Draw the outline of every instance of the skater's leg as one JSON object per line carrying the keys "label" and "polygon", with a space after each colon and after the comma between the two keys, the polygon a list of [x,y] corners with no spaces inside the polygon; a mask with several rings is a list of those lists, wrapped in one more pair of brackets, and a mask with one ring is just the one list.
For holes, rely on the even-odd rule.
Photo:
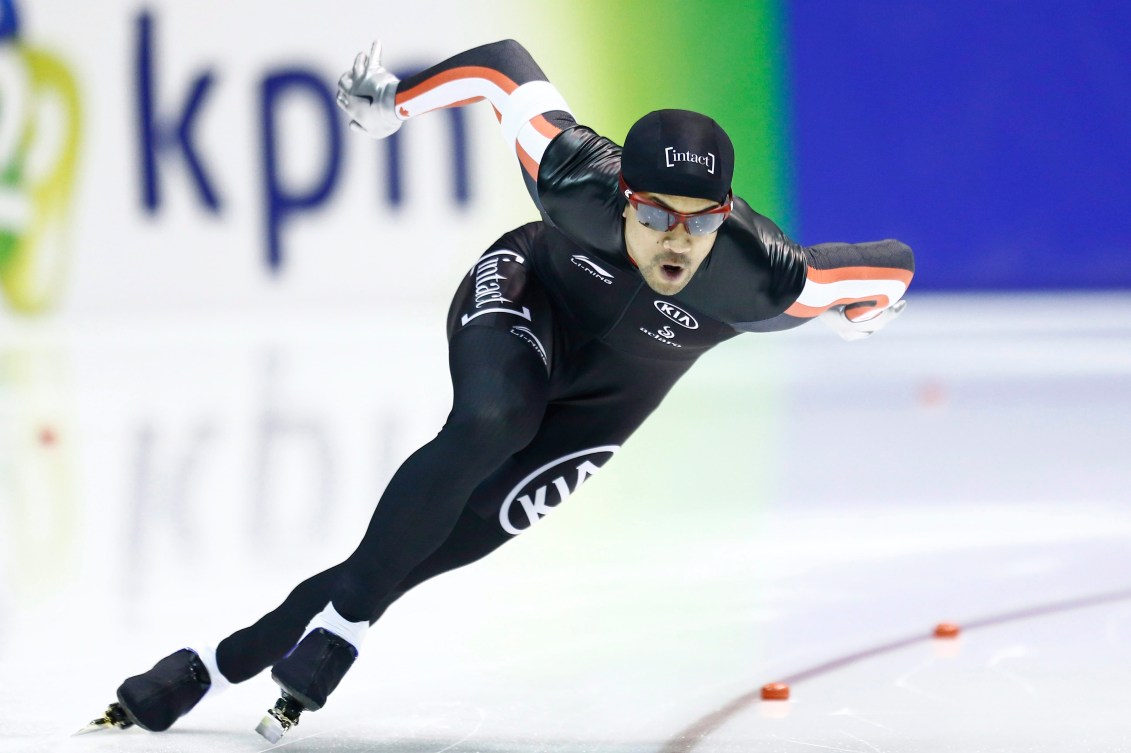
{"label": "skater's leg", "polygon": [[454,398],[451,415],[437,437],[413,454],[394,474],[356,551],[342,564],[331,600],[336,611],[350,621],[374,620],[380,605],[405,577],[445,541],[474,489],[509,457],[529,443],[536,433],[548,402],[549,382],[545,367],[526,342],[504,330],[469,326],[451,340],[450,351]]}
{"label": "skater's leg", "polygon": [[[277,609],[223,641],[215,652],[180,651],[122,685],[143,688],[143,696],[130,701],[135,705],[150,704],[171,722],[191,709],[209,689],[212,673],[237,682],[252,676],[283,655],[293,660],[307,642],[294,643],[311,627],[310,638],[321,632],[329,612],[345,630],[333,637],[350,639],[351,625],[363,625],[378,615],[383,603],[404,579],[449,537],[473,489],[509,456],[528,443],[537,430],[548,401],[553,319],[544,292],[527,272],[522,254],[492,247],[459,289],[450,312],[449,351],[455,400],[447,422],[436,438],[412,455],[393,477],[358,549],[347,561],[300,584]],[[200,692],[167,708],[145,688],[160,690],[176,656],[175,683],[197,683]],[[489,276],[500,304],[482,312],[479,285],[488,273],[479,274],[478,266],[492,266]],[[532,231],[530,226],[499,239],[506,248],[522,248]],[[347,615],[363,615],[359,620],[347,619],[335,610],[333,602],[338,600]],[[514,315],[525,320],[523,327],[512,327]],[[356,655],[356,640],[345,648]]]}
{"label": "skater's leg", "polygon": [[380,618],[389,606],[414,587],[436,576],[467,565],[479,560],[511,539],[497,526],[479,516],[469,508],[465,508],[453,530],[441,546],[411,572],[378,606],[374,621]]}
{"label": "skater's leg", "polygon": [[[229,682],[238,683],[249,679],[278,661],[290,651],[298,641],[310,619],[325,606],[329,589],[339,572],[340,566],[335,566],[306,580],[293,590],[282,605],[262,617],[255,623],[232,634],[217,646],[217,657],[220,670]],[[466,508],[448,537],[437,550],[411,572],[397,588],[383,600],[371,622],[375,622],[393,602],[413,587],[439,574],[465,566],[483,557],[511,538]]]}
{"label": "skater's leg", "polygon": [[338,576],[341,564],[309,578],[294,589],[280,606],[266,614],[253,624],[234,633],[219,643],[216,653],[219,670],[229,682],[238,683],[249,679],[278,661],[290,651],[298,641],[310,619],[326,605],[330,591]]}
{"label": "skater's leg", "polygon": [[[550,506],[565,500],[548,498],[561,492],[553,480],[562,472],[571,494],[588,473],[580,470],[599,467],[611,456],[611,452],[584,453],[588,449],[619,447],[658,405],[686,368],[686,363],[647,367],[647,382],[643,384],[639,363],[619,364],[611,361],[608,365],[623,376],[622,389],[613,390],[586,382],[583,368],[579,380],[589,390],[605,397],[598,401],[567,399],[562,403],[550,403],[536,437],[475,489],[454,530],[440,547],[409,574],[379,605],[374,621],[403,595],[416,586],[438,575],[477,561],[512,539],[532,523],[523,504],[512,501],[523,491],[531,491],[534,498],[538,496],[537,486],[547,485],[546,496]],[[500,512],[507,512],[507,527],[503,526]],[[530,475],[538,469],[544,469],[542,474]],[[619,393],[615,400],[606,399]]]}
{"label": "skater's leg", "polygon": [[[449,536],[473,488],[507,457],[530,441],[544,412],[549,388],[547,371],[523,340],[490,327],[469,328],[454,338],[450,348],[455,402],[447,423],[436,438],[415,453],[396,473],[378,508],[393,513],[385,537],[371,535],[382,527],[377,513],[355,557],[299,584],[281,605],[255,623],[222,641],[216,652],[216,666],[227,681],[242,682],[291,652],[310,622],[325,607],[346,573],[364,586],[364,596],[374,604],[366,611],[376,617],[377,608],[405,577]],[[118,697],[133,722],[152,730],[165,729],[194,706],[208,690],[211,678],[200,670],[200,657],[187,650],[168,656],[147,672],[126,680]],[[404,570],[401,578],[367,585],[366,559],[381,551],[393,553],[391,560]],[[173,698],[164,691],[171,679],[186,691]]]}
{"label": "skater's leg", "polygon": [[326,607],[310,620],[304,637],[293,650],[273,667],[272,676],[283,692],[279,702],[258,729],[268,739],[275,740],[296,721],[298,712],[320,709],[353,662],[365,630],[404,580],[448,539],[473,491],[497,468],[534,438],[548,404],[554,357],[553,319],[546,296],[535,278],[528,274],[524,256],[511,249],[522,248],[523,235],[535,232],[531,225],[507,236],[484,255],[460,286],[449,312],[449,352],[454,398],[448,421],[435,439],[413,454],[394,474],[356,551],[344,562]]}
{"label": "skater's leg", "polygon": [[[466,486],[482,479],[510,453],[529,440],[544,407],[547,379],[543,366],[524,368],[531,360],[521,340],[493,330],[479,327],[462,334],[452,342],[451,355],[455,398],[452,413],[438,436],[408,459],[395,474],[377,510],[425,500],[431,532],[418,525],[412,535],[420,547],[430,547],[426,536],[448,535],[454,523],[443,507],[455,507],[456,516],[471,491]],[[323,609],[345,576],[365,583],[368,573],[362,568],[360,573],[349,571],[345,562],[310,578],[295,588],[282,604],[250,626],[231,635],[218,645],[217,658],[221,672],[232,682],[243,682],[281,659],[295,646],[311,619]],[[380,524],[376,513],[361,546],[380,550],[381,543],[372,541]],[[367,598],[376,602],[393,589],[378,583],[365,587]],[[363,619],[374,621],[380,612],[369,606]],[[495,392],[511,390],[510,408]],[[444,468],[459,463],[462,474]],[[365,563],[357,552],[350,561]],[[343,605],[335,604],[339,612],[347,614]]]}
{"label": "skater's leg", "polygon": [[[314,628],[295,648],[292,654],[275,666],[272,675],[283,691],[282,696],[257,727],[257,731],[272,743],[277,742],[290,727],[297,723],[299,715],[305,710],[317,710],[322,706],[356,658],[358,642],[349,636],[358,629],[342,622],[341,617],[334,612],[335,624],[328,628]],[[441,546],[415,568],[377,607],[372,621],[376,621],[394,601],[417,585],[435,576],[471,563],[483,557],[511,538],[469,509],[465,509]],[[307,667],[318,667],[312,674]],[[361,626],[362,633],[367,626]]]}
{"label": "skater's leg", "polygon": [[[325,604],[326,594],[336,575],[336,568],[331,568],[305,581],[293,590],[284,603],[251,626],[238,631],[220,643],[215,652],[215,663],[210,667],[207,647],[183,648],[162,659],[147,672],[127,678],[117,690],[118,702],[109,708],[105,717],[92,723],[90,730],[111,726],[126,727],[134,724],[151,731],[163,731],[195,706],[208,692],[231,682],[243,682],[283,657],[299,639],[307,623]],[[223,677],[214,676],[217,669]]]}

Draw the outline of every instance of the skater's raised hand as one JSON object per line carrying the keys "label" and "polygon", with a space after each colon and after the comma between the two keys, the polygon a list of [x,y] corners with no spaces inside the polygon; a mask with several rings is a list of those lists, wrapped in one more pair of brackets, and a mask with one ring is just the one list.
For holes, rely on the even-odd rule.
{"label": "skater's raised hand", "polygon": [[374,42],[368,54],[363,52],[358,54],[351,69],[342,75],[339,80],[336,101],[338,105],[350,118],[350,128],[364,133],[375,139],[385,138],[396,132],[402,124],[395,111],[395,97],[399,79],[381,65],[381,41]]}

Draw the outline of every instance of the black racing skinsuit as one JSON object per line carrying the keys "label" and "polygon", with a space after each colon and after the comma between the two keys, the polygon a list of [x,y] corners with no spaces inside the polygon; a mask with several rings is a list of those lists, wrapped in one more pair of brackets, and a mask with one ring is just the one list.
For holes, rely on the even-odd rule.
{"label": "black racing skinsuit", "polygon": [[[388,484],[358,549],[344,562],[301,583],[277,609],[220,643],[217,656],[221,672],[234,683],[247,679],[282,658],[298,641],[308,621],[331,601],[346,619],[374,621],[404,592],[431,577],[479,559],[541,519],[610,458],[703,352],[741,332],[786,329],[810,318],[791,314],[812,269],[861,266],[912,270],[911,250],[896,241],[803,248],[738,198],[711,251],[687,286],[673,297],[653,292],[625,253],[623,199],[618,189],[620,148],[559,112],[551,118],[558,131],[527,180],[545,220],[507,232],[481,256],[458,287],[448,319],[450,366],[454,392],[452,411],[438,435],[406,460]],[[540,78],[541,73],[512,49],[495,45],[460,54],[454,63],[491,64],[520,81]],[[448,61],[402,83],[398,93],[455,64]]]}

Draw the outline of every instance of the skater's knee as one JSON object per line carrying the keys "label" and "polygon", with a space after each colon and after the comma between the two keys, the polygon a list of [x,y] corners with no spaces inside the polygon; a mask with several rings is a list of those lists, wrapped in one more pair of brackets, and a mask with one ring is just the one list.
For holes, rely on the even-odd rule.
{"label": "skater's knee", "polygon": [[478,452],[488,456],[497,456],[500,461],[528,444],[536,434],[541,418],[541,412],[523,404],[478,402],[474,404],[458,406],[454,409],[444,430],[459,437],[464,444],[465,451]]}

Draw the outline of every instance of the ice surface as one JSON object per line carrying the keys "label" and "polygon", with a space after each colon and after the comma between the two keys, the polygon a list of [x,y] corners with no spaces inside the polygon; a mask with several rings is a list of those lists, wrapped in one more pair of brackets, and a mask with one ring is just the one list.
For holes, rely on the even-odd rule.
{"label": "ice surface", "polygon": [[[632,753],[1114,751],[1131,740],[1131,598],[986,624],[947,642],[929,638],[933,628],[1131,588],[1131,305],[1122,296],[1024,299],[918,298],[892,329],[861,343],[842,343],[815,324],[781,336],[739,338],[707,356],[601,474],[553,515],[482,563],[439,578],[405,597],[369,634],[360,659],[324,710],[305,716],[280,749],[329,752]],[[275,605],[296,581],[348,554],[390,469],[442,422],[450,389],[436,327],[390,333],[360,323],[194,322],[66,323],[33,331],[6,324],[0,357],[0,751],[261,751],[269,747],[252,730],[277,696],[265,675],[206,701],[168,733],[114,732],[68,737],[105,708],[120,680],[188,642],[219,639]],[[785,703],[755,700],[760,686],[916,636],[922,639],[804,677]]]}

